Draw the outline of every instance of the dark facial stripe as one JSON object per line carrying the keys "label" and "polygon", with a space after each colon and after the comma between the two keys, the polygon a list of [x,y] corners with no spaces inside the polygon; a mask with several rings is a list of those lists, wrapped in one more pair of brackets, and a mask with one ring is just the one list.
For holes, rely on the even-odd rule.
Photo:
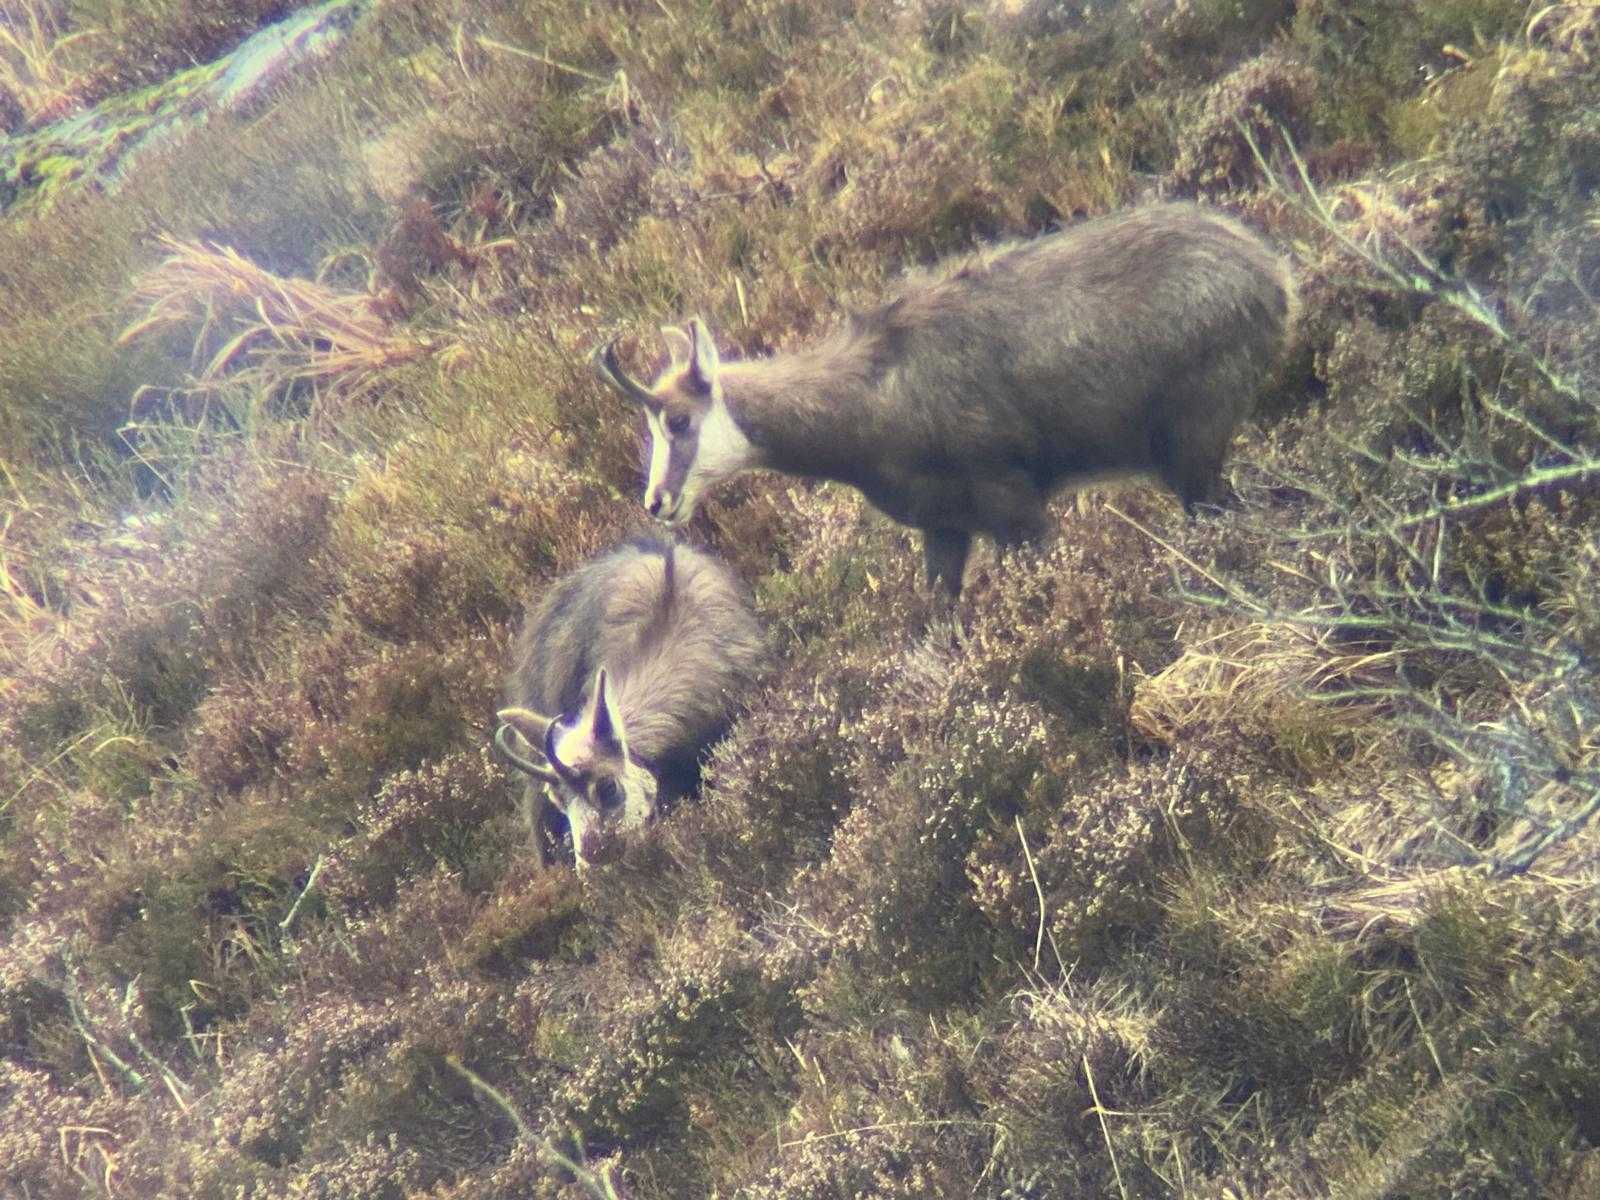
{"label": "dark facial stripe", "polygon": [[675,497],[681,496],[683,485],[698,452],[698,429],[692,428],[686,434],[670,439],[667,467],[661,489]]}

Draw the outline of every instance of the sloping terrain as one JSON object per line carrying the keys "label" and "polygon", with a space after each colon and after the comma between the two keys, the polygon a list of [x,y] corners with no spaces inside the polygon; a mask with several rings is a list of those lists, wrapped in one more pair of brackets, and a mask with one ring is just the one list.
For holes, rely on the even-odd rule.
{"label": "sloping terrain", "polygon": [[[338,51],[251,110],[222,114],[132,163],[114,191],[66,186],[0,220],[0,1196],[427,1197],[1589,1197],[1600,1195],[1599,644],[1600,8],[1487,0],[1149,0],[1081,5],[681,0],[390,0],[365,10]],[[620,330],[637,374],[659,357],[655,326],[700,313],[733,356],[800,346],[922,262],[1165,195],[1195,197],[1239,215],[1294,257],[1302,304],[1291,350],[1230,460],[1231,504],[1190,521],[1167,494],[1137,484],[1062,498],[1048,546],[973,567],[954,646],[918,578],[918,542],[841,489],[764,476],[719,491],[688,531],[752,582],[774,665],[709,767],[705,793],[588,877],[536,868],[489,736],[515,619],[543,583],[643,524],[635,417],[585,367],[590,348]],[[42,123],[227,50],[283,6],[95,1],[8,0],[0,60],[12,124]]]}

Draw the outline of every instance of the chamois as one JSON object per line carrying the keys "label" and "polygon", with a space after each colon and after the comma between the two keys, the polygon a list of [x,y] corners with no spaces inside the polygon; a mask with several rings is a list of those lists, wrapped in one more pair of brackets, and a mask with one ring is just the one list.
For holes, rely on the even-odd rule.
{"label": "chamois", "polygon": [[617,359],[615,338],[593,355],[599,376],[644,410],[652,442],[645,508],[670,527],[685,523],[706,487],[741,470],[762,467],[850,484],[892,519],[922,530],[929,582],[958,596],[973,534],[985,533],[1006,547],[1044,534],[1046,500],[1060,487],[1105,474],[1152,473],[1172,489],[1188,509],[1215,496],[1228,443],[1280,350],[1295,298],[1285,260],[1240,223],[1192,204],[1161,204],[1087,222],[1031,241],[1006,245],[910,278],[889,302],[849,320],[811,348],[763,360],[723,362],[703,321],[662,329],[671,360],[649,387],[627,376]]}
{"label": "chamois", "polygon": [[759,667],[763,640],[745,592],[726,568],[702,552],[647,537],[624,543],[571,572],[551,586],[528,614],[517,636],[495,745],[527,778],[519,807],[543,860],[549,804],[566,817],[579,870],[615,851],[619,833],[654,818],[659,806],[697,787],[701,755],[726,730],[734,704]]}

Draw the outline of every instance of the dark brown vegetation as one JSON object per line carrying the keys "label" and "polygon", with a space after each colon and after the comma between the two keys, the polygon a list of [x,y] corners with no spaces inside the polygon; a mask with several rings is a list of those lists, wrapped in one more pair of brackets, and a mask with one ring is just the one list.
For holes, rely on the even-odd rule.
{"label": "dark brown vegetation", "polygon": [[[420,0],[373,6],[340,56],[250,118],[223,118],[139,162],[118,196],[67,195],[0,234],[0,1196],[648,1197],[1591,1197],[1600,1185],[1597,570],[1600,11],[1588,5],[1202,0],[1026,5]],[[933,641],[907,538],[841,490],[754,479],[719,492],[689,530],[751,580],[778,662],[708,766],[703,793],[590,877],[534,869],[487,735],[525,594],[637,524],[637,436],[583,361],[604,336],[701,311],[741,355],[797,346],[907,268],[960,248],[1135,203],[1151,193],[1203,195],[1296,255],[1304,311],[1290,356],[1231,458],[1232,509],[1194,522],[1153,489],[1088,494],[1056,505],[1047,548],[976,564],[962,602],[966,646]]]}

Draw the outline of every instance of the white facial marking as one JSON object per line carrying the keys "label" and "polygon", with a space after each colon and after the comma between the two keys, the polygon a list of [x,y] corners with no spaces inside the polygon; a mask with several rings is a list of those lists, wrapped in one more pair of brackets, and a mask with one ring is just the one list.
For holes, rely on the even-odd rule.
{"label": "white facial marking", "polygon": [[568,822],[578,870],[583,871],[589,864],[585,856],[585,848],[598,824],[598,815],[586,799],[575,797],[564,789],[561,807]]}
{"label": "white facial marking", "polygon": [[679,524],[689,519],[702,492],[708,487],[755,464],[755,447],[734,421],[717,387],[713,393],[711,403],[700,425],[695,457],[686,474],[674,517]]}
{"label": "white facial marking", "polygon": [[655,817],[657,810],[657,780],[646,767],[623,758],[620,773],[611,777],[622,793],[622,803],[613,807],[602,806],[590,795],[588,787],[565,782],[550,788],[551,797],[568,821],[578,869],[582,871],[593,865],[593,857],[602,846],[616,849],[613,839],[620,834],[643,827]]}
{"label": "white facial marking", "polygon": [[669,463],[670,443],[662,413],[658,410],[645,409],[645,413],[651,440],[651,450],[648,480],[643,502],[647,510],[656,511],[656,502],[660,503],[660,515],[665,519],[673,508],[673,498],[662,491]]}
{"label": "white facial marking", "polygon": [[584,771],[594,761],[596,750],[591,732],[586,726],[570,727],[559,724],[552,748],[554,755],[559,764],[571,771]]}

